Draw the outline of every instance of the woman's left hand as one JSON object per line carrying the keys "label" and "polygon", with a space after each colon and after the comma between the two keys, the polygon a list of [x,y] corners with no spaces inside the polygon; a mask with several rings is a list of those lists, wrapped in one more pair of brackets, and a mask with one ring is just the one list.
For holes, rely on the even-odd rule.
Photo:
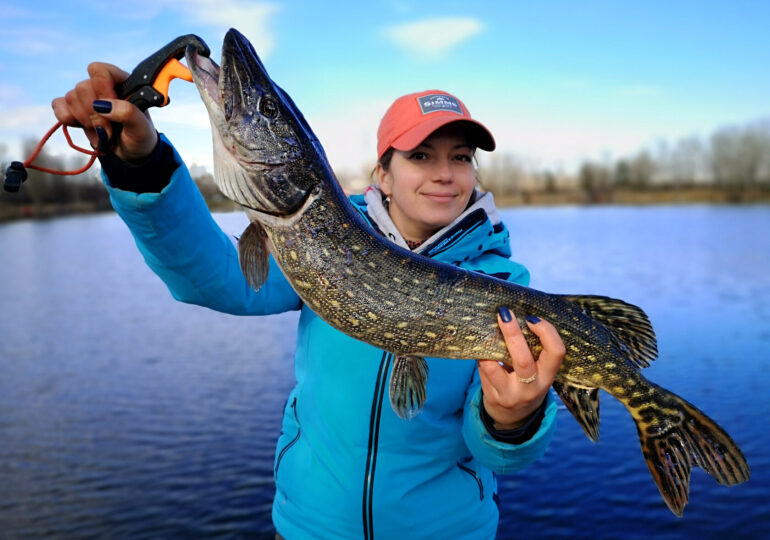
{"label": "woman's left hand", "polygon": [[483,405],[498,430],[508,430],[520,427],[543,402],[563,361],[566,350],[561,338],[552,324],[547,321],[531,317],[526,322],[530,330],[539,338],[543,348],[537,361],[535,361],[515,316],[506,308],[501,308],[498,321],[512,360],[512,366],[505,366],[494,360],[478,360],[478,367],[483,393]]}

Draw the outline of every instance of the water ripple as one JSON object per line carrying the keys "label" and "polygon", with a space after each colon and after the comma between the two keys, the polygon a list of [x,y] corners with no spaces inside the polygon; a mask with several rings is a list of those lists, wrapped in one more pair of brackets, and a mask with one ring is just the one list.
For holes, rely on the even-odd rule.
{"label": "water ripple", "polygon": [[[0,291],[0,529],[7,538],[272,538],[273,458],[283,404],[294,381],[292,362],[296,314],[251,319],[227,316],[172,301],[165,287],[145,266],[124,226],[111,215],[0,225],[0,254],[15,254],[0,267],[0,282],[15,284]],[[501,212],[512,231],[515,256],[531,269],[534,286],[552,292],[609,294],[639,304],[649,313],[659,337],[660,357],[645,373],[650,379],[684,396],[724,426],[742,447],[753,471],[750,482],[726,489],[697,468],[692,475],[691,501],[680,520],[666,509],[646,467],[629,413],[609,395],[601,393],[601,437],[593,445],[562,405],[554,441],[542,461],[518,474],[499,478],[502,505],[500,538],[638,539],[725,538],[769,538],[770,526],[765,497],[770,490],[770,432],[767,425],[770,342],[770,210],[766,207],[664,207],[660,208],[521,209]],[[226,230],[238,233],[246,224],[240,213],[216,216]],[[120,268],[120,287],[109,278]]]}

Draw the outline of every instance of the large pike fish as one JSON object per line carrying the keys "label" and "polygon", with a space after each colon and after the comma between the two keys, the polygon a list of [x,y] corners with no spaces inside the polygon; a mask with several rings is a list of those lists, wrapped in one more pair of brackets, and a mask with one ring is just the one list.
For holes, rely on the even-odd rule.
{"label": "large pike fish", "polygon": [[598,389],[606,391],[626,406],[636,423],[644,457],[665,502],[680,517],[688,500],[690,470],[697,464],[722,484],[733,485],[749,479],[749,468],[739,448],[717,424],[685,400],[647,380],[639,371],[657,356],[656,337],[643,310],[619,300],[598,296],[549,294],[429,259],[401,248],[374,233],[348,201],[331,170],[322,147],[290,97],[271,80],[250,43],[238,32],[230,29],[223,43],[221,67],[188,48],[187,62],[209,114],[213,130],[216,183],[224,195],[243,206],[251,222],[238,243],[243,273],[255,289],[265,282],[270,252],[302,300],[330,325],[351,336],[394,354],[397,358],[390,382],[391,405],[402,418],[419,411],[425,399],[426,357],[511,361],[497,323],[497,308],[507,306],[514,310],[535,358],[543,348],[522,320],[529,314],[548,320],[555,326],[568,350],[553,387],[592,441],[599,439]]}

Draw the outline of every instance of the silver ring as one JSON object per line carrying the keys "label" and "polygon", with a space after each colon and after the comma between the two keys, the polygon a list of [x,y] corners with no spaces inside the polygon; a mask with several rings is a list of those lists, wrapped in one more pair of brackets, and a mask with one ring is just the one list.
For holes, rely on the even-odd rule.
{"label": "silver ring", "polygon": [[535,381],[537,377],[537,372],[536,372],[531,376],[526,378],[522,378],[517,375],[516,374],[517,379],[520,383],[527,384],[529,384]]}

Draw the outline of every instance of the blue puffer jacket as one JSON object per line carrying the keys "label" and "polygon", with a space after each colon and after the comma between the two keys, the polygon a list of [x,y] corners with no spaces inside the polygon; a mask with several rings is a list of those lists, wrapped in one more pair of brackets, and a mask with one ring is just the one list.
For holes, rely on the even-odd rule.
{"label": "blue puffer jacket", "polygon": [[[233,241],[215,223],[177,153],[173,154],[179,165],[162,193],[134,193],[113,188],[104,176],[114,208],[127,224],[148,265],[164,281],[176,299],[232,314],[261,315],[301,309],[295,360],[296,385],[288,398],[275,457],[276,492],[272,514],[277,531],[289,540],[308,538],[340,539],[367,538],[494,538],[498,524],[495,473],[512,473],[532,463],[544,453],[552,435],[557,408],[550,394],[541,427],[531,439],[520,445],[501,443],[490,436],[480,419],[480,384],[475,362],[427,358],[430,371],[425,409],[410,422],[399,419],[388,404],[387,383],[394,356],[336,331],[303,305],[272,259],[267,283],[257,292],[251,290],[241,274]],[[522,266],[511,261],[508,233],[504,225],[475,205],[421,250],[425,255],[527,285],[529,275]],[[366,201],[361,196],[351,199],[364,216],[369,217]]]}

